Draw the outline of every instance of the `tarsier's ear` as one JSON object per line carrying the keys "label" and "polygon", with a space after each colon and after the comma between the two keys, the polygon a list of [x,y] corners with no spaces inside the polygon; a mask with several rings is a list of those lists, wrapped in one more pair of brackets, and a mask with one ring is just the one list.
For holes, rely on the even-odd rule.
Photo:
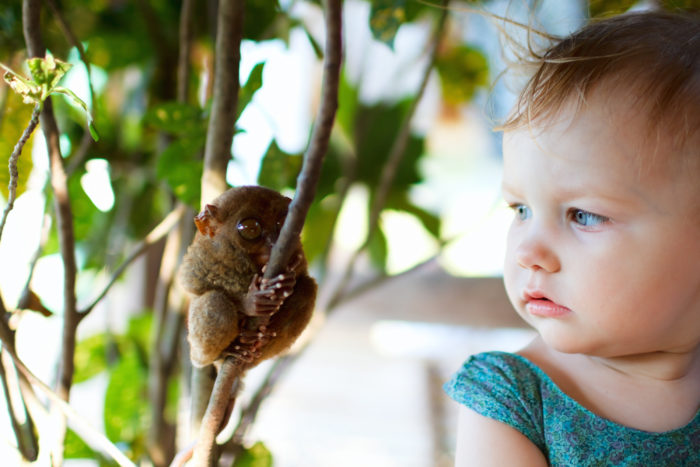
{"label": "tarsier's ear", "polygon": [[207,204],[204,208],[194,219],[197,228],[202,235],[213,237],[216,233],[220,224],[217,217],[218,211],[217,205]]}

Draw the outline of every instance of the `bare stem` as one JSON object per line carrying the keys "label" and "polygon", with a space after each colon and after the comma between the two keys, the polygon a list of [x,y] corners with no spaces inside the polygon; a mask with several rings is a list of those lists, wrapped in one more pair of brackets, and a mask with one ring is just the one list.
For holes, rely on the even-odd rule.
{"label": "bare stem", "polygon": [[41,105],[37,104],[34,108],[28,124],[14,148],[9,160],[9,170],[10,174],[9,191],[9,196],[0,221],[0,240],[2,235],[9,212],[13,209],[16,196],[18,173],[17,164],[23,148],[26,144],[39,122],[39,117],[41,110]]}
{"label": "bare stem", "polygon": [[227,189],[226,174],[228,163],[231,158],[231,148],[237,114],[238,94],[240,85],[239,78],[240,52],[245,4],[244,0],[220,0],[219,6],[216,41],[215,73],[212,106],[205,147],[204,168],[202,179],[202,205],[216,197]]}
{"label": "bare stem", "polygon": [[214,466],[217,453],[215,438],[217,434],[221,429],[227,410],[231,401],[231,390],[237,377],[240,375],[240,369],[235,360],[231,357],[227,357],[222,364],[219,370],[204,418],[202,420],[200,434],[194,449],[193,460],[193,465],[198,466]]}

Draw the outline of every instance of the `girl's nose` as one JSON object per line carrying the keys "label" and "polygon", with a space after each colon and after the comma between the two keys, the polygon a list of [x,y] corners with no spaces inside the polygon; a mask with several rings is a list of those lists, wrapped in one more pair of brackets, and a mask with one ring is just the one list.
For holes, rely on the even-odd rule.
{"label": "girl's nose", "polygon": [[530,234],[520,242],[516,248],[515,254],[515,258],[519,266],[526,269],[537,270],[543,270],[551,273],[558,272],[561,266],[559,259],[548,240],[532,234]]}

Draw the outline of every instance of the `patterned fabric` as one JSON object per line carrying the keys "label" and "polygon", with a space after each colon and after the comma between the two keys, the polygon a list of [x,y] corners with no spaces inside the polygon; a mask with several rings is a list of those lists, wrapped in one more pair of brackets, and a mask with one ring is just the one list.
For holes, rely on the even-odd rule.
{"label": "patterned fabric", "polygon": [[521,356],[502,352],[489,352],[472,356],[444,387],[446,393],[453,399],[482,415],[510,425],[525,435],[538,447],[553,466],[700,466],[700,409],[689,425],[663,433],[654,433],[629,428],[595,415],[568,396],[538,367]]}

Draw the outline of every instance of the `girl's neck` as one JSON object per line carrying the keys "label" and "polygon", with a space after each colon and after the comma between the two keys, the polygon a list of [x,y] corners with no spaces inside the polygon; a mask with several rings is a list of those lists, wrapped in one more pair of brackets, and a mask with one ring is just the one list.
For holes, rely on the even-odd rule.
{"label": "girl's neck", "polygon": [[600,357],[588,357],[595,363],[632,378],[647,379],[665,382],[680,381],[690,377],[696,381],[700,380],[700,346],[690,350],[675,352],[656,352],[630,356],[606,358]]}
{"label": "girl's neck", "polygon": [[[550,348],[539,338],[519,353],[537,365],[567,394],[583,406],[600,416],[626,426],[647,431],[662,432],[683,426],[695,417],[700,407],[700,348],[695,348],[687,352],[669,353],[655,353],[625,357],[609,358],[595,357],[579,354],[565,354]],[[641,406],[647,409],[639,411]]]}

